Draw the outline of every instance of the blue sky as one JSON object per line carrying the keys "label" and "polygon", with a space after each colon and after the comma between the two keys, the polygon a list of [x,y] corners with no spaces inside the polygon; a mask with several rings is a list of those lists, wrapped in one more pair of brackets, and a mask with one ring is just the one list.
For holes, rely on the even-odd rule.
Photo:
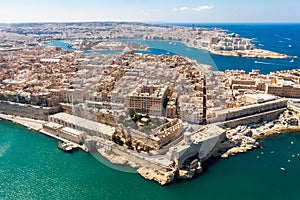
{"label": "blue sky", "polygon": [[252,0],[248,1],[244,0],[150,0],[59,0],[0,0],[0,22],[58,22],[81,21],[117,21],[172,22],[197,22],[201,23],[218,22],[300,22],[300,0],[294,0],[283,1],[279,0]]}

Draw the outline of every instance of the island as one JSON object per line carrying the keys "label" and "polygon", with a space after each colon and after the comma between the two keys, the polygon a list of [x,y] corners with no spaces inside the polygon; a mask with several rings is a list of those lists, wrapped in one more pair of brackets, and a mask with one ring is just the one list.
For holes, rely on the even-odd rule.
{"label": "island", "polygon": [[[53,47],[41,45],[44,41],[61,40],[84,41],[88,39],[134,39],[139,38],[189,42],[202,39],[191,37],[196,33],[197,37],[204,36],[205,30],[211,34],[217,34],[217,44],[224,39],[228,41],[233,40],[233,44],[225,44],[226,49],[233,45],[233,51],[228,49],[229,55],[235,52],[248,52],[245,56],[257,54],[272,57],[277,54],[272,52],[264,53],[260,50],[254,50],[250,41],[221,30],[191,29],[180,27],[148,25],[137,23],[102,23],[98,24],[92,23],[69,24],[61,23],[46,23],[42,24],[1,25],[0,75],[0,117],[26,126],[77,148],[94,153],[100,154],[114,164],[130,166],[147,179],[156,181],[162,185],[168,184],[176,179],[189,179],[202,172],[202,163],[214,157],[226,157],[259,147],[258,139],[290,130],[300,130],[299,122],[300,70],[279,71],[264,75],[258,70],[253,70],[249,73],[240,70],[212,71],[210,66],[202,64],[188,58],[177,55],[172,56],[135,53],[135,47],[127,45],[121,53],[107,55],[96,53],[88,54],[80,50],[65,50],[60,47]],[[213,43],[209,42],[207,50],[211,51]],[[95,41],[96,46],[101,43]],[[199,35],[197,31],[203,31]],[[206,37],[212,39],[211,35]]]}

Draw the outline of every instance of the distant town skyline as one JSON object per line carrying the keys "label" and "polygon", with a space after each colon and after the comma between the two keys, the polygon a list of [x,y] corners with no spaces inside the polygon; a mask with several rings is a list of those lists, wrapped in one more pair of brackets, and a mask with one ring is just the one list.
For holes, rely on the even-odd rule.
{"label": "distant town skyline", "polygon": [[150,22],[182,22],[205,23],[215,23],[220,22],[226,23],[235,22],[239,23],[250,22],[256,23],[269,22],[280,22],[295,23],[300,22],[300,12],[297,11],[300,6],[300,2],[295,0],[286,1],[274,0],[259,1],[259,0],[246,1],[230,0],[225,1],[221,0],[174,0],[170,1],[154,0],[150,1],[140,0],[112,0],[108,1],[100,0],[101,1],[93,0],[88,1],[72,0],[46,0],[42,1],[34,0],[25,0],[21,1],[15,0],[1,1],[0,23],[29,22],[71,22],[94,21],[127,21]]}

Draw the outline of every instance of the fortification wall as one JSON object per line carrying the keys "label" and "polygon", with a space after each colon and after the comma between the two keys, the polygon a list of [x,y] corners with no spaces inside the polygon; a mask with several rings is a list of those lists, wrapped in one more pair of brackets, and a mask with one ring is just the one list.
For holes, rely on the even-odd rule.
{"label": "fortification wall", "polygon": [[59,112],[61,109],[61,107],[60,106],[50,107],[43,107],[17,103],[5,101],[0,101],[0,113],[12,115],[16,115],[17,116],[30,118],[42,120],[47,120],[49,115]]}
{"label": "fortification wall", "polygon": [[280,108],[282,109],[279,109],[262,113],[245,117],[240,118],[224,122],[224,125],[231,128],[237,127],[239,125],[248,125],[253,123],[254,124],[260,123],[264,121],[270,121],[276,119],[287,109],[283,108]]}

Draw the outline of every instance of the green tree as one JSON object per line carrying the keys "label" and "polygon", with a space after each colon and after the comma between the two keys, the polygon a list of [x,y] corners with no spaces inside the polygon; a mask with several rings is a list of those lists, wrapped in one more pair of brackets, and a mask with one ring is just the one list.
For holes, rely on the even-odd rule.
{"label": "green tree", "polygon": [[132,147],[132,140],[130,138],[126,140],[125,143],[128,147]]}
{"label": "green tree", "polygon": [[148,154],[151,150],[151,147],[150,146],[146,146],[145,149],[145,150]]}
{"label": "green tree", "polygon": [[130,109],[128,112],[130,117],[133,118],[135,115],[136,114],[134,110]]}
{"label": "green tree", "polygon": [[140,144],[141,143],[137,142],[135,144],[135,149],[138,150],[138,148]]}

